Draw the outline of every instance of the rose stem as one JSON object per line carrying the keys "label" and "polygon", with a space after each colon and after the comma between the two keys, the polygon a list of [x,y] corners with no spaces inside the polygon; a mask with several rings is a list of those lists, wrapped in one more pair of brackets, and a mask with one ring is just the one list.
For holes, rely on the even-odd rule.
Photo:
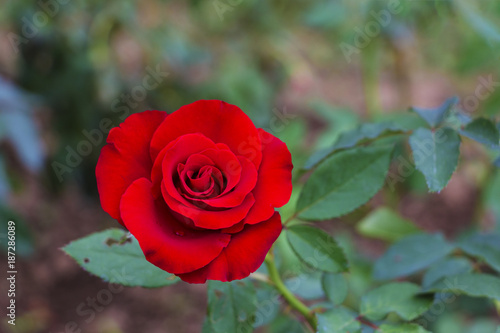
{"label": "rose stem", "polygon": [[280,276],[277,268],[275,264],[273,255],[271,253],[267,253],[265,260],[265,263],[268,270],[270,280],[271,280],[275,287],[281,294],[286,300],[290,306],[302,314],[306,319],[316,332],[317,327],[317,323],[316,318],[313,312],[292,293],[285,285],[282,280]]}

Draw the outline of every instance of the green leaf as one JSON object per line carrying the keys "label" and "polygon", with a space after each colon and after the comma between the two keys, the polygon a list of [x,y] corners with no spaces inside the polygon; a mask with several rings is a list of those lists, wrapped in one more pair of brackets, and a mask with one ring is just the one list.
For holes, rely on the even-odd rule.
{"label": "green leaf", "polygon": [[248,279],[229,282],[211,281],[208,282],[208,301],[207,316],[203,328],[203,333],[249,332],[253,332],[253,325],[255,320],[256,306],[257,302],[256,293],[252,283]]}
{"label": "green leaf", "polygon": [[[303,273],[304,266],[301,260],[300,260],[292,249],[287,239],[286,232],[282,232],[273,246],[276,256],[280,260],[277,261],[278,269],[281,275],[286,276],[295,276]],[[309,267],[304,267],[307,269]]]}
{"label": "green leaf", "polygon": [[499,146],[500,136],[499,130],[498,130],[493,122],[487,119],[483,118],[477,118],[465,126],[464,130],[460,130],[460,134],[465,136],[485,145],[490,148],[496,148]]}
{"label": "green leaf", "polygon": [[279,301],[280,297],[279,293],[274,286],[271,286],[270,284],[259,281],[255,283],[256,287],[256,305],[255,320],[253,324],[254,328],[257,328],[268,324],[277,318],[280,312],[281,302]]}
{"label": "green leaf", "polygon": [[451,109],[458,103],[458,98],[455,96],[448,99],[440,106],[436,108],[428,109],[420,108],[416,107],[412,107],[411,110],[415,112],[423,119],[433,128],[441,124],[444,120],[448,114]]}
{"label": "green leaf", "polygon": [[303,262],[312,267],[321,270],[334,273],[345,271],[348,269],[348,264],[344,253],[335,240],[325,232],[317,228],[305,225],[295,225],[288,228],[286,232],[289,243],[296,254]]}
{"label": "green leaf", "polygon": [[416,168],[424,174],[429,190],[432,192],[440,191],[446,186],[457,166],[459,153],[460,142],[460,138],[455,130],[448,128],[441,128],[435,131],[423,128],[419,128],[410,136],[409,141],[413,154],[413,158],[415,162]]}
{"label": "green leaf", "polygon": [[322,279],[322,286],[324,291],[328,298],[334,305],[338,305],[342,304],[347,296],[348,292],[348,284],[346,279],[343,274],[339,273],[333,274],[335,273],[324,273]]}
{"label": "green leaf", "polygon": [[418,295],[420,291],[420,286],[406,282],[396,282],[384,285],[369,292],[362,297],[360,309],[361,314],[370,320],[381,320],[389,313],[394,312],[400,316],[403,320],[412,320],[418,317],[430,308],[433,302],[433,297],[425,297]]}
{"label": "green leaf", "polygon": [[297,320],[297,318],[292,315],[289,316],[281,314],[268,326],[268,332],[277,333],[303,333],[309,331],[301,322]]}
{"label": "green leaf", "polygon": [[451,252],[455,247],[447,243],[441,234],[419,234],[406,237],[402,239],[390,247],[386,253],[376,261],[374,268],[374,277],[380,280],[393,279],[410,275],[427,267],[443,258]]}
{"label": "green leaf", "polygon": [[497,271],[500,272],[500,234],[478,234],[468,238],[460,243],[459,246],[462,250],[468,254],[479,258],[483,260],[490,266]]}
{"label": "green leaf", "polygon": [[449,292],[468,295],[474,297],[484,297],[496,300],[500,300],[500,278],[492,275],[482,274],[462,274],[449,277],[434,284],[426,289],[427,291],[436,292]]}
{"label": "green leaf", "polygon": [[334,155],[323,162],[318,167],[312,174],[303,188],[298,201],[296,210],[300,218],[308,220],[323,220],[341,216],[352,211],[365,203],[377,193],[383,185],[389,166],[391,154],[393,147],[366,147],[347,150]]}
{"label": "green leaf", "polygon": [[423,278],[422,287],[428,287],[440,280],[444,278],[449,276],[458,275],[464,273],[470,273],[473,268],[471,264],[468,259],[462,258],[449,258],[441,261],[433,265],[425,274]]}
{"label": "green leaf", "polygon": [[[322,298],[325,296],[324,292],[321,285],[321,280],[322,272],[318,271],[313,271],[313,272],[301,274],[297,276],[289,278],[284,281],[289,290],[301,298],[307,300],[312,300]],[[312,270],[305,266],[304,270]]]}
{"label": "green leaf", "polygon": [[76,260],[79,265],[89,272],[103,279],[103,280],[128,286],[139,286],[151,288],[170,285],[177,282],[178,278],[160,269],[147,261],[136,239],[132,237],[127,239],[127,233],[123,230],[114,228],[99,232],[77,240],[72,242],[61,249]]}
{"label": "green leaf", "polygon": [[359,233],[367,237],[379,239],[391,242],[396,241],[406,236],[420,232],[420,229],[410,221],[403,218],[398,214],[392,210],[386,207],[380,207],[367,216],[356,226]]}
{"label": "green leaf", "polygon": [[311,169],[327,158],[327,157],[336,152],[344,149],[351,148],[358,145],[368,143],[381,136],[399,134],[406,132],[406,129],[402,126],[397,125],[392,122],[382,122],[378,123],[365,123],[354,129],[341,133],[338,138],[332,146],[321,150],[313,154],[303,167],[307,170]]}
{"label": "green leaf", "polygon": [[317,333],[353,333],[360,332],[361,325],[356,319],[357,315],[352,311],[342,307],[338,307],[328,311],[321,314],[317,314],[318,323],[317,328]]}
{"label": "green leaf", "polygon": [[379,327],[380,328],[374,332],[378,333],[431,333],[431,332],[416,324],[384,324]]}
{"label": "green leaf", "polygon": [[404,132],[412,131],[420,127],[425,127],[427,124],[421,117],[414,113],[404,112],[394,112],[390,113],[386,113],[380,114],[375,115],[377,121],[382,122],[391,122],[394,126],[394,128],[398,128]]}

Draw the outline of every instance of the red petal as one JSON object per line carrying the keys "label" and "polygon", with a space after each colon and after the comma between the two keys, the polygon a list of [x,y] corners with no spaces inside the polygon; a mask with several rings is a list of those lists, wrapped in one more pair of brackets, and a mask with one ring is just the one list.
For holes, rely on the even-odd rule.
{"label": "red petal", "polygon": [[243,230],[246,225],[246,224],[243,219],[243,221],[240,222],[228,228],[225,228],[221,229],[222,234],[223,233],[232,234],[238,233],[242,230]]}
{"label": "red petal", "polygon": [[208,280],[230,281],[247,277],[249,274],[257,270],[262,264],[267,253],[280,234],[282,229],[281,220],[279,213],[275,213],[270,219],[261,223],[254,225],[248,225],[239,233],[233,235],[229,244],[216,259],[206,266],[194,272],[177,275],[183,280],[190,283],[204,283]]}
{"label": "red petal", "polygon": [[240,161],[230,150],[221,149],[207,149],[201,153],[214,161],[214,165],[219,169],[226,178],[227,183],[221,194],[222,196],[231,190],[239,183],[242,171],[242,167]]}
{"label": "red petal", "polygon": [[251,160],[258,169],[261,159],[261,146],[257,130],[248,116],[239,107],[217,100],[201,100],[182,107],[170,115],[167,121],[162,124],[151,141],[151,156],[154,161],[160,152],[168,143],[185,134],[192,133],[202,133],[216,143],[225,143],[235,154],[244,156]]}
{"label": "red petal", "polygon": [[146,111],[141,113],[137,113],[130,116],[118,127],[112,129],[109,134],[107,140],[108,144],[103,147],[96,167],[96,179],[102,207],[109,214],[123,224],[119,210],[119,205],[121,197],[129,185],[135,180],[142,177],[149,178],[152,166],[152,162],[149,153],[151,139],[155,131],[162,122],[167,116],[167,112],[157,111]]}
{"label": "red petal", "polygon": [[206,265],[217,257],[230,241],[230,236],[219,232],[194,230],[185,226],[174,218],[165,204],[160,200],[154,200],[151,193],[152,183],[144,177],[135,181],[127,190],[123,196],[120,206],[121,214],[126,227],[137,239],[148,261],[165,271],[175,274],[191,272]]}
{"label": "red petal", "polygon": [[[224,210],[212,211],[214,210],[207,210],[208,205],[201,203],[204,207],[192,203],[186,200],[179,192],[174,182],[173,176],[177,173],[177,164],[187,161],[188,157],[201,151],[207,151],[215,148],[213,142],[201,134],[197,133],[195,134],[186,134],[176,140],[174,144],[169,144],[164,153],[160,154],[158,158],[164,155],[162,159],[162,171],[163,179],[161,182],[161,192],[166,203],[171,209],[186,219],[185,224],[193,223],[197,227],[209,229],[219,229],[229,227],[243,220],[255,201],[251,193],[247,194],[240,206]],[[155,183],[161,175],[153,171],[154,179]],[[232,155],[232,153],[224,150],[224,152]],[[156,160],[154,169],[156,170],[157,162]]]}
{"label": "red petal", "polygon": [[257,172],[254,165],[250,161],[243,157],[238,157],[239,161],[242,167],[241,178],[232,191],[228,193],[227,189],[220,195],[214,198],[206,199],[200,199],[198,200],[207,204],[212,207],[223,208],[235,207],[241,204],[245,198],[252,190],[254,188],[257,181]]}
{"label": "red petal", "polygon": [[[192,196],[196,196],[206,194],[211,187],[213,188],[214,182],[212,178],[212,167],[214,164],[212,160],[201,154],[194,154],[189,157],[180,173],[179,166],[183,164],[178,165],[178,172],[181,184],[186,191]],[[197,173],[197,177],[192,178],[195,172]]]}
{"label": "red petal", "polygon": [[253,192],[256,201],[246,218],[245,222],[249,224],[254,224],[268,219],[274,212],[274,207],[281,207],[289,201],[292,190],[292,171],[293,167],[290,153],[285,143],[260,128],[259,133],[263,146],[263,157],[259,172],[258,180]]}
{"label": "red petal", "polygon": [[161,185],[163,176],[162,169],[162,164],[166,153],[172,146],[176,144],[179,138],[174,141],[170,142],[159,154],[154,161],[153,166],[151,172],[151,179],[153,186],[152,192],[155,199],[161,195]]}
{"label": "red petal", "polygon": [[[152,173],[154,187],[152,188],[156,191],[157,182],[161,180],[162,187],[165,187],[167,193],[173,198],[182,203],[189,204],[182,196],[179,192],[174,181],[174,177],[177,173],[177,167],[179,163],[186,163],[189,157],[206,149],[215,148],[215,144],[209,139],[201,134],[197,133],[184,135],[176,140],[174,143],[165,148],[165,152],[159,155],[157,159],[162,159],[160,162],[156,161]],[[161,163],[161,173],[157,171],[158,163]]]}
{"label": "red petal", "polygon": [[183,217],[187,220],[183,221],[183,222],[189,225],[194,224],[196,227],[208,229],[217,229],[228,228],[243,220],[251,208],[255,201],[252,192],[248,194],[239,206],[226,209],[216,210],[206,210],[208,206],[202,202],[197,206],[189,202],[183,197],[181,202],[170,196],[163,181],[161,188],[164,200],[171,209],[176,212],[179,219]]}

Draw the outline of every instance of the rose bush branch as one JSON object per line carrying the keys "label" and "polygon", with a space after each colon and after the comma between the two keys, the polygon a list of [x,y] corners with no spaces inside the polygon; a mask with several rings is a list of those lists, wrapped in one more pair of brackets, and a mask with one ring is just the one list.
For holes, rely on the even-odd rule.
{"label": "rose bush branch", "polygon": [[280,276],[277,268],[275,264],[274,257],[270,251],[267,255],[264,261],[268,270],[270,280],[274,286],[280,293],[291,307],[301,313],[314,330],[315,332],[317,328],[317,321],[313,311],[310,309],[293,294],[286,286]]}

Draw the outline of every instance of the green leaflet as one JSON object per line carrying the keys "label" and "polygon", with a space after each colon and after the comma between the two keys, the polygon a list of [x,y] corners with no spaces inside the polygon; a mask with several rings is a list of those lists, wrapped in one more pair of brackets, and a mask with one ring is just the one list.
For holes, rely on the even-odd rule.
{"label": "green leaflet", "polygon": [[457,132],[450,128],[441,128],[436,131],[419,127],[409,138],[409,142],[412,149],[413,157],[416,167],[425,177],[430,192],[439,192],[446,186],[457,166],[458,162],[460,142],[460,138]]}
{"label": "green leaflet", "polygon": [[317,228],[305,225],[295,225],[287,228],[286,233],[289,243],[296,254],[303,262],[310,266],[323,271],[335,273],[347,270],[348,266],[347,260],[343,251],[334,239],[325,232]]}
{"label": "green leaflet", "polygon": [[300,218],[308,220],[323,220],[341,216],[352,211],[365,203],[377,193],[383,185],[389,166],[393,147],[368,147],[346,150],[332,156],[319,165],[309,178],[302,191],[298,200],[296,210]]}
{"label": "green leaflet", "polygon": [[477,118],[472,121],[466,125],[464,129],[460,130],[460,134],[470,138],[490,148],[499,148],[500,135],[499,131],[493,122],[487,119],[483,118]]}
{"label": "green leaflet", "polygon": [[347,296],[349,287],[347,281],[343,274],[339,273],[324,273],[322,279],[322,286],[324,291],[328,298],[334,305],[341,305]]}
{"label": "green leaflet", "polygon": [[496,234],[478,234],[470,237],[459,243],[459,247],[464,251],[470,255],[477,257],[483,260],[491,267],[500,273],[500,235]]}
{"label": "green leaflet", "polygon": [[239,280],[230,282],[208,281],[208,303],[207,316],[204,323],[202,333],[208,333],[245,332],[252,332],[255,319],[257,299],[255,290],[251,281],[245,280]]}
{"label": "green leaflet", "polygon": [[436,108],[429,109],[425,109],[416,107],[412,107],[411,110],[418,114],[421,118],[425,120],[430,126],[434,128],[441,124],[445,119],[451,110],[458,102],[458,97],[454,96],[455,97],[448,98],[443,104]]}
{"label": "green leaflet", "polygon": [[447,243],[442,235],[438,234],[418,234],[412,235],[402,239],[390,247],[385,254],[376,261],[373,274],[376,279],[383,280],[393,279],[410,275],[419,271],[431,265],[448,255],[455,248]]}
{"label": "green leaflet", "polygon": [[383,240],[393,242],[412,234],[420,232],[420,229],[410,221],[403,218],[396,212],[386,207],[381,207],[373,211],[360,222],[358,223],[357,228],[358,232],[364,236]]}
{"label": "green leaflet", "polygon": [[451,292],[476,297],[483,297],[495,300],[500,300],[500,278],[492,275],[484,274],[461,274],[447,278],[436,283],[426,289],[427,291],[438,292]]}
{"label": "green leaflet", "polygon": [[109,229],[104,231],[95,233],[83,238],[74,241],[65,246],[63,250],[78,262],[84,269],[106,281],[121,284],[126,286],[159,287],[170,285],[177,282],[179,279],[155,266],[147,261],[135,237],[127,238],[127,232],[120,229]]}
{"label": "green leaflet", "polygon": [[333,309],[321,314],[317,314],[318,326],[317,333],[353,333],[360,332],[361,324],[356,320],[357,314],[352,311],[342,307]]}
{"label": "green leaflet", "polygon": [[427,297],[419,296],[420,286],[406,282],[397,282],[384,285],[369,292],[362,298],[360,311],[362,315],[371,320],[382,320],[388,313],[395,312],[403,319],[408,320],[412,320],[418,317],[430,308],[433,302],[433,297]]}

